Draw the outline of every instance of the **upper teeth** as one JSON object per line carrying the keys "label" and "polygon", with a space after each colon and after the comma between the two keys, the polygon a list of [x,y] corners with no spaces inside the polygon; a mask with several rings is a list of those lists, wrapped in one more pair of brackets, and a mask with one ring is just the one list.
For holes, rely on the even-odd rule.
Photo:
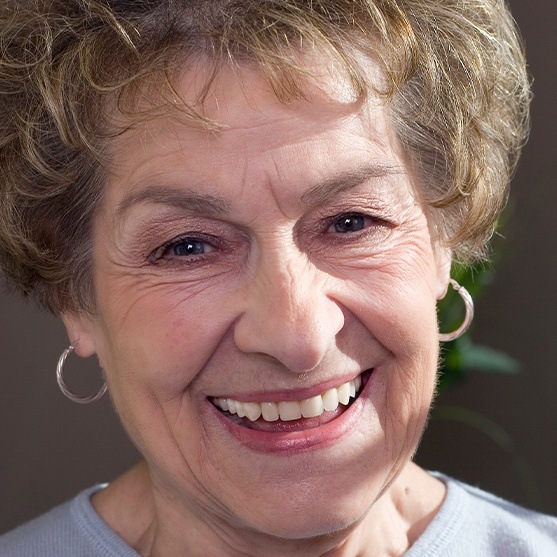
{"label": "upper teeth", "polygon": [[297,401],[261,402],[243,402],[229,398],[216,398],[212,400],[219,408],[232,414],[237,414],[240,418],[245,417],[254,422],[261,417],[266,421],[270,422],[280,420],[287,421],[305,418],[318,417],[326,411],[333,411],[337,409],[339,404],[347,405],[350,399],[355,397],[361,386],[361,376],[357,376],[355,379],[342,384],[336,388],[332,388],[320,395]]}

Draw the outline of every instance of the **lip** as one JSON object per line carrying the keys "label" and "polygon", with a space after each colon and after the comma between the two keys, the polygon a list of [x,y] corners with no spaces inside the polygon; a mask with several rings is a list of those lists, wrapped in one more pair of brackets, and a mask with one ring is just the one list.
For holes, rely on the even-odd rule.
{"label": "lip", "polygon": [[212,416],[223,429],[248,449],[264,453],[289,455],[314,449],[326,448],[334,444],[352,431],[362,415],[366,407],[370,402],[368,394],[372,387],[374,375],[372,371],[361,393],[344,412],[334,419],[327,423],[313,428],[299,431],[292,431],[270,432],[251,429],[235,423],[229,419],[211,403],[207,400]]}

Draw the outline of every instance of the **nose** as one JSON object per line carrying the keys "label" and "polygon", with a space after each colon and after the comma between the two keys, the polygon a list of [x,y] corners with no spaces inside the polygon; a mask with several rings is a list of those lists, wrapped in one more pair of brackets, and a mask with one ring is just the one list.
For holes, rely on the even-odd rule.
{"label": "nose", "polygon": [[254,275],[246,286],[241,315],[236,323],[234,331],[234,340],[239,349],[248,353],[259,353],[271,356],[291,371],[299,373],[313,369],[319,364],[330,347],[334,345],[336,336],[344,324],[344,315],[342,309],[327,291],[328,277],[312,265],[302,253],[287,258],[269,255],[262,258]]}

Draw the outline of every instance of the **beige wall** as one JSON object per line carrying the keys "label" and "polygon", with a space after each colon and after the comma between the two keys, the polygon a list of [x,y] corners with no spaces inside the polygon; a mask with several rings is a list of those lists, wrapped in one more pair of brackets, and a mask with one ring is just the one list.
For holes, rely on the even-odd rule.
{"label": "beige wall", "polygon": [[[474,339],[510,353],[522,362],[524,371],[519,377],[497,377],[477,375],[459,390],[444,395],[437,404],[454,404],[473,409],[508,430],[520,454],[526,458],[544,499],[532,504],[557,515],[557,295],[555,291],[557,272],[557,150],[555,135],[557,128],[557,73],[553,67],[557,51],[557,5],[554,0],[514,0],[510,1],[526,39],[532,73],[536,77],[533,132],[513,187],[514,212],[494,284],[477,306]],[[94,482],[110,480],[138,458],[114,417],[108,398],[88,407],[76,406],[64,398],[55,385],[55,363],[67,340],[60,325],[51,317],[37,314],[23,302],[0,293],[0,532],[41,512]],[[525,504],[529,503],[509,456],[480,431],[461,424],[433,421],[417,458],[422,464],[453,475]],[[87,366],[76,358],[67,361],[70,371],[92,381],[83,388],[93,390],[100,375],[93,361]]]}

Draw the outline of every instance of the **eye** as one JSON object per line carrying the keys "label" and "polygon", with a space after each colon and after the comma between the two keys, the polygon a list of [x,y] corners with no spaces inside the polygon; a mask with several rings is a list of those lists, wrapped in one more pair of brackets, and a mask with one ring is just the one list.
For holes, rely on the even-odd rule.
{"label": "eye", "polygon": [[332,221],[330,226],[327,231],[329,232],[345,234],[348,233],[358,232],[366,228],[370,223],[372,219],[364,215],[356,213],[348,213],[335,217]]}
{"label": "eye", "polygon": [[211,251],[213,247],[202,241],[194,239],[184,239],[172,243],[167,247],[166,251],[169,255],[180,256],[200,255]]}
{"label": "eye", "polygon": [[151,254],[150,259],[155,262],[162,259],[185,258],[195,258],[199,256],[205,255],[211,252],[215,249],[208,240],[194,237],[181,237],[172,240],[159,247]]}

